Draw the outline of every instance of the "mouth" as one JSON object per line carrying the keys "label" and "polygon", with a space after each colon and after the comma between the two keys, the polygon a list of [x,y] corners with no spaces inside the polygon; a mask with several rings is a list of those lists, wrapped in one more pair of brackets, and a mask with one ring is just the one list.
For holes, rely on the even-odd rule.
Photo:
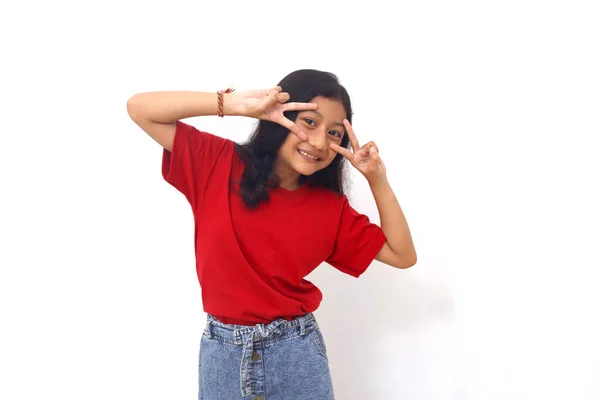
{"label": "mouth", "polygon": [[311,162],[316,163],[320,161],[322,160],[313,154],[299,149],[297,149],[298,154],[305,160]]}

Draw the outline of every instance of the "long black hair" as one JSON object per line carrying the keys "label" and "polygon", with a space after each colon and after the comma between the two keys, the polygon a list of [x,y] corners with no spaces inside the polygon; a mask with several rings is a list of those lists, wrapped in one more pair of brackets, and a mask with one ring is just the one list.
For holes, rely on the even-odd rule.
{"label": "long black hair", "polygon": [[[239,191],[245,205],[251,209],[255,208],[263,201],[268,200],[268,188],[278,187],[279,182],[275,174],[274,167],[280,148],[290,133],[287,128],[270,121],[260,120],[247,142],[234,144],[237,153],[245,164],[245,168],[239,184]],[[282,92],[287,92],[290,96],[289,102],[311,102],[315,97],[320,96],[333,100],[340,101],[346,112],[346,118],[352,123],[352,111],[350,99],[346,89],[341,85],[336,75],[332,73],[311,69],[302,69],[290,73],[279,82]],[[346,181],[344,170],[343,156],[337,154],[333,161],[325,168],[309,176],[300,175],[299,183],[323,187],[343,195]],[[296,120],[299,111],[284,112],[284,116],[292,121]],[[344,134],[340,146],[348,148],[349,141],[348,134]]]}

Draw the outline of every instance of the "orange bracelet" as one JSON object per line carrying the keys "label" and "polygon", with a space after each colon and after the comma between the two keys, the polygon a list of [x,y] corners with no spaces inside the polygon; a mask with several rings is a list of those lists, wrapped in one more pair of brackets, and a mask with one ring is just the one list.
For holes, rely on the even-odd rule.
{"label": "orange bracelet", "polygon": [[224,116],[223,111],[223,94],[226,93],[230,93],[234,91],[234,89],[230,88],[227,89],[223,91],[219,91],[217,92],[218,96],[218,108],[217,112],[218,116],[222,118]]}

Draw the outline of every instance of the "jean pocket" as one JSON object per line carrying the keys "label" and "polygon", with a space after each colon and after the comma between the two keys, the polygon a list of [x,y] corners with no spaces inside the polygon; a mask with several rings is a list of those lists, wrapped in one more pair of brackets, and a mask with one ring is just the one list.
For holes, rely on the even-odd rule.
{"label": "jean pocket", "polygon": [[323,336],[319,328],[315,326],[315,329],[311,332],[311,336],[313,337],[318,348],[322,356],[326,358],[327,360],[327,350]]}

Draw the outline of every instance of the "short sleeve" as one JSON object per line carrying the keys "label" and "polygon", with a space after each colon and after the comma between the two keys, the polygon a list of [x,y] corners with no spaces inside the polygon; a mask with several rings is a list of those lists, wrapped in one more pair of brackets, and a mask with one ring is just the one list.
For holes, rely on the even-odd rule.
{"label": "short sleeve", "polygon": [[348,199],[344,197],[337,235],[333,252],[325,261],[334,267],[343,272],[355,277],[359,277],[370,265],[386,241],[383,231],[379,226],[371,222],[367,216],[359,213],[349,204]]}
{"label": "short sleeve", "polygon": [[185,195],[194,210],[206,190],[209,177],[229,141],[229,140],[200,130],[188,124],[177,121],[175,136],[171,152],[163,148],[162,163],[162,174],[164,179],[184,195]]}

